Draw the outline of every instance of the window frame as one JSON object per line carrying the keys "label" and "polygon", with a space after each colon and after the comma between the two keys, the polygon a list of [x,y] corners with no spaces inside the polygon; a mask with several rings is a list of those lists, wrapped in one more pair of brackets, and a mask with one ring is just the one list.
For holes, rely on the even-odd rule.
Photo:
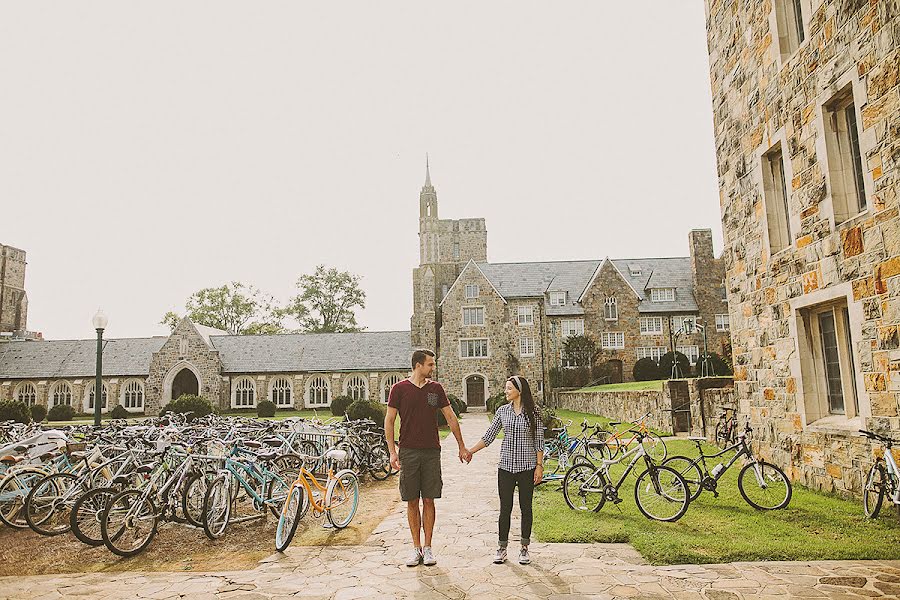
{"label": "window frame", "polygon": [[612,322],[618,321],[618,314],[617,299],[615,295],[605,297],[604,306],[604,320]]}
{"label": "window frame", "polygon": [[763,197],[770,254],[774,255],[793,246],[793,233],[791,224],[790,193],[787,182],[788,171],[784,151],[785,146],[779,140],[763,154],[761,163],[763,179]]}
{"label": "window frame", "polygon": [[[683,332],[684,335],[690,335],[697,332],[697,315],[670,315],[670,326],[673,333],[679,331],[685,321],[691,321],[691,330]],[[676,325],[675,319],[679,319]]]}
{"label": "window frame", "polygon": [[[549,305],[556,307],[561,306],[565,306],[567,301],[567,291],[549,291]],[[554,301],[555,298],[558,301]]]}
{"label": "window frame", "polygon": [[[485,326],[485,307],[476,305],[468,306],[470,305],[461,306],[461,324],[465,327],[481,327]],[[466,322],[467,314],[471,314],[473,313],[477,315],[480,314],[481,318],[481,322]]]}
{"label": "window frame", "polygon": [[464,293],[465,299],[476,299],[480,297],[480,288],[479,284],[474,284],[470,283],[465,285]]}
{"label": "window frame", "polygon": [[[256,381],[252,376],[238,376],[232,381],[231,390],[231,409],[251,409],[256,407],[258,402],[258,391]],[[247,392],[250,392],[252,396],[250,405],[245,403]],[[249,383],[249,387],[243,385]]]}
{"label": "window frame", "polygon": [[[700,354],[699,345],[682,345],[676,347],[676,351],[681,353],[685,355],[688,359],[691,365],[695,365],[699,359]],[[689,352],[685,352],[685,350],[689,350]]]}
{"label": "window frame", "polygon": [[[520,357],[535,357],[536,355],[535,340],[533,336],[519,336],[519,353]],[[527,351],[530,343],[530,352]]]}
{"label": "window frame", "polygon": [[[477,338],[461,338],[459,341],[459,358],[463,360],[478,359],[487,359],[491,357],[490,352],[490,347],[489,338],[485,337],[481,337]],[[474,355],[475,342],[484,342],[484,355]],[[469,342],[473,343],[472,347],[473,351],[473,355],[468,356],[463,352],[463,348],[469,348],[468,344]]]}
{"label": "window frame", "polygon": [[[563,338],[567,338],[578,335],[584,335],[584,318],[574,318],[570,319],[560,319],[560,333]],[[575,323],[574,332],[569,333],[570,329],[565,328],[567,323]]]}
{"label": "window frame", "polygon": [[[662,335],[664,332],[664,320],[662,316],[653,316],[649,317],[640,317],[639,324],[641,335]],[[644,326],[651,321],[658,323],[658,329],[651,329]]]}
{"label": "window frame", "polygon": [[[38,400],[38,396],[37,385],[30,381],[21,381],[16,387],[14,391],[13,398],[19,402],[24,402],[27,407],[35,406]],[[27,392],[24,390],[31,390]]]}
{"label": "window frame", "polygon": [[[715,314],[715,318],[716,332],[722,333],[725,332],[730,332],[730,313],[719,313]],[[720,317],[724,317],[724,325],[721,325]]]}
{"label": "window frame", "polygon": [[[93,408],[91,400],[91,395],[95,390],[95,382],[93,379],[85,386],[84,397],[84,405],[87,412],[93,413],[94,408]],[[101,381],[101,413],[107,412],[109,404],[109,389],[106,381]]]}
{"label": "window frame", "polygon": [[[601,348],[605,350],[625,350],[625,337],[624,332],[601,332],[600,336]],[[616,340],[613,342],[607,342],[608,339]]]}
{"label": "window frame", "polygon": [[[869,197],[868,173],[863,162],[864,152],[861,138],[859,106],[856,102],[856,95],[852,81],[844,86],[823,103],[821,112],[824,149],[825,167],[835,227],[869,212],[870,208]],[[843,121],[846,131],[842,133],[839,118]],[[850,124],[856,133],[855,138],[851,135]],[[852,112],[853,122],[849,121],[848,112]],[[847,139],[843,140],[845,134]]]}
{"label": "window frame", "polygon": [[67,390],[66,396],[68,397],[68,401],[65,405],[72,406],[73,398],[75,397],[73,387],[68,381],[61,380],[54,383],[51,387],[48,396],[48,408],[58,405],[55,400],[60,388],[65,387]]}
{"label": "window frame", "polygon": [[[668,352],[668,348],[665,346],[644,346],[636,348],[636,357],[638,361],[644,358],[651,358],[658,364],[662,357]],[[654,354],[658,354],[658,356],[654,356]]]}
{"label": "window frame", "polygon": [[[534,324],[534,308],[531,306],[517,306],[517,324],[520,326],[529,326]],[[523,316],[525,318],[523,321]]]}
{"label": "window frame", "polygon": [[[304,401],[307,408],[317,408],[330,406],[332,401],[331,384],[329,378],[323,375],[314,375],[307,380],[305,388]],[[314,397],[324,394],[324,402],[314,402]],[[324,386],[314,386],[319,382],[323,382]]]}
{"label": "window frame", "polygon": [[381,390],[382,390],[381,399],[383,404],[388,404],[390,391],[392,387],[404,379],[404,377],[396,373],[392,373],[384,376],[382,380]]}
{"label": "window frame", "polygon": [[[664,288],[650,288],[651,297],[650,300],[655,303],[666,302],[674,302],[676,299],[676,288],[670,287]],[[666,292],[665,297],[661,298],[659,297],[662,292]]]}
{"label": "window frame", "polygon": [[[146,388],[144,382],[138,379],[127,379],[121,387],[120,396],[120,405],[130,412],[144,412],[146,403]],[[130,388],[135,385],[139,388],[140,404],[135,406],[129,406],[129,403],[133,400],[134,390]]]}
{"label": "window frame", "polygon": [[[268,400],[277,406],[277,408],[289,408],[293,406],[294,398],[293,383],[289,377],[285,376],[276,376],[270,380],[268,388]],[[285,392],[287,397],[287,404],[283,403]]]}

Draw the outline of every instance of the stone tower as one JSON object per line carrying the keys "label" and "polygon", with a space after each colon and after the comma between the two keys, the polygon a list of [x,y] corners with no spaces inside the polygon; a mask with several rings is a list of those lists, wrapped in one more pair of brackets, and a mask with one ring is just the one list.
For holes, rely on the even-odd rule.
{"label": "stone tower", "polygon": [[27,309],[28,303],[25,288],[26,252],[13,247],[0,244],[0,332],[6,333],[21,332],[26,331]]}
{"label": "stone tower", "polygon": [[469,259],[479,262],[487,262],[487,233],[484,219],[441,220],[438,216],[438,198],[430,176],[430,166],[426,156],[426,172],[425,183],[421,189],[419,204],[420,209],[419,228],[420,264],[413,272],[413,314],[411,320],[411,339],[414,347],[429,349],[439,352],[440,346],[438,335],[441,319],[439,304]]}

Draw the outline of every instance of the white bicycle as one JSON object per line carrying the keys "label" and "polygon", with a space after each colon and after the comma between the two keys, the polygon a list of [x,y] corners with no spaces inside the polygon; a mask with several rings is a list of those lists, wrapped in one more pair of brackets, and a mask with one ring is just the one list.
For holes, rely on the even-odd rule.
{"label": "white bicycle", "polygon": [[878,457],[866,476],[863,491],[863,506],[866,517],[871,518],[876,518],[881,510],[885,497],[895,506],[900,507],[900,471],[891,451],[892,446],[900,442],[864,429],[859,431],[866,437],[883,445],[883,456]]}

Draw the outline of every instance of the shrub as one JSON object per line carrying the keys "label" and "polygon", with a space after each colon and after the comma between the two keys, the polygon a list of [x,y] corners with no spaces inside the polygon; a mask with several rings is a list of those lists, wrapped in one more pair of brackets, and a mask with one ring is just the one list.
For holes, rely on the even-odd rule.
{"label": "shrub", "polygon": [[691,376],[691,368],[689,359],[683,354],[676,351],[667,353],[661,358],[659,366],[659,379],[671,379],[673,363],[677,360],[679,368],[681,374],[681,378],[686,378]]}
{"label": "shrub", "polygon": [[75,409],[71,406],[62,404],[51,407],[47,413],[47,419],[50,421],[67,421],[72,420],[75,414]]}
{"label": "shrub", "polygon": [[648,381],[655,380],[660,378],[659,371],[659,367],[654,359],[646,357],[638,360],[633,369],[633,376],[636,381]]}
{"label": "shrub", "polygon": [[[462,403],[459,399],[454,396],[448,396],[448,400],[450,403],[450,407],[458,419],[461,413],[460,406]],[[438,425],[441,427],[448,425],[447,421],[444,415],[442,410],[439,410],[437,416]]]}
{"label": "shrub", "polygon": [[564,425],[560,419],[556,415],[553,409],[538,406],[539,413],[545,429],[545,437],[554,437],[550,430],[554,428],[559,428]]}
{"label": "shrub", "polygon": [[725,376],[734,374],[727,362],[725,362],[721,356],[713,352],[700,356],[696,365],[695,366],[695,376],[700,377],[702,373],[702,365],[704,357],[708,357],[710,365],[709,374],[711,376]]}
{"label": "shrub", "polygon": [[162,415],[170,412],[175,413],[193,413],[189,419],[205,416],[215,411],[209,400],[204,397],[188,394],[184,394],[177,399],[167,404],[160,413]]}
{"label": "shrub", "polygon": [[454,409],[457,415],[467,412],[467,405],[459,398],[452,394],[448,394],[448,399],[452,405],[458,406],[458,410]]}
{"label": "shrub", "polygon": [[354,402],[354,399],[346,395],[341,395],[334,398],[331,403],[330,408],[333,415],[334,416],[340,417],[345,415],[348,407]]}
{"label": "shrub", "polygon": [[117,405],[111,410],[110,417],[114,419],[128,419],[131,415],[125,407],[121,405]]}
{"label": "shrub", "polygon": [[46,407],[40,404],[36,404],[30,407],[30,411],[31,417],[34,422],[42,422],[46,417],[48,412]]}
{"label": "shrub", "polygon": [[22,402],[14,401],[11,400],[0,403],[0,422],[10,420],[22,423],[29,423],[31,420],[30,412],[26,404]]}
{"label": "shrub", "polygon": [[495,413],[499,407],[508,402],[504,392],[500,392],[488,398],[486,402],[486,406],[487,410],[491,413]]}
{"label": "shrub", "polygon": [[351,403],[347,409],[346,414],[350,420],[370,419],[374,421],[378,427],[383,427],[384,420],[386,409],[382,404],[365,400],[358,400]]}
{"label": "shrub", "polygon": [[274,403],[269,400],[263,400],[258,402],[256,407],[257,415],[260,417],[273,417],[277,411],[277,407]]}

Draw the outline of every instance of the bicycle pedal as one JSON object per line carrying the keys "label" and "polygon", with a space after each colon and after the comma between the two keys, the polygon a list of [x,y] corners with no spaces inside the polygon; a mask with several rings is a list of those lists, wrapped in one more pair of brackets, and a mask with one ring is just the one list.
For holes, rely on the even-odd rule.
{"label": "bicycle pedal", "polygon": [[613,501],[614,504],[617,505],[623,502],[624,501],[620,498],[615,498]]}

